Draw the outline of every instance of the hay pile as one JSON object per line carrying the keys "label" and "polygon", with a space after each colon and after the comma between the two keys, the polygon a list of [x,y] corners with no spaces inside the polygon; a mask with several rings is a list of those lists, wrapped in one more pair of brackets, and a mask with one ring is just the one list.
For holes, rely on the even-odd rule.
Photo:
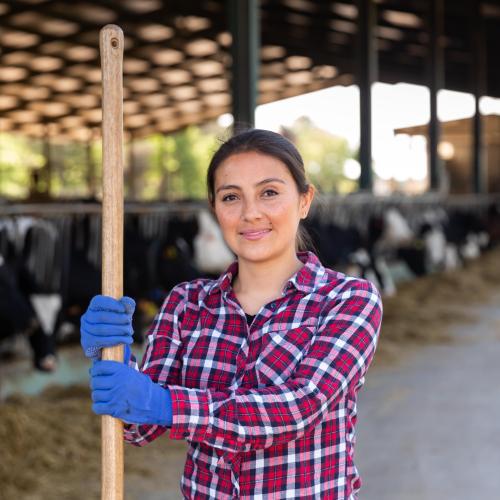
{"label": "hay pile", "polygon": [[[0,405],[0,442],[2,446],[0,465],[0,500],[24,499],[37,500],[56,499],[61,500],[98,499],[100,486],[100,419],[91,413],[88,387],[53,388],[36,397],[17,396]],[[474,316],[465,306],[475,303],[489,301],[493,293],[500,291],[500,249],[488,253],[459,271],[428,276],[402,285],[396,297],[384,299],[384,316],[382,330],[374,364],[379,366],[398,360],[421,344],[432,342],[452,341],[448,329],[453,324],[474,321]],[[185,456],[186,442],[160,439],[144,448],[125,446],[126,484],[127,498],[147,498],[147,491],[165,492],[168,482],[171,491],[180,496],[178,485]]]}
{"label": "hay pile", "polygon": [[397,294],[393,297],[383,298],[384,312],[379,342],[373,366],[380,366],[400,361],[420,345],[437,342],[452,342],[453,338],[450,334],[450,327],[454,325],[472,323],[477,320],[471,305],[490,302],[493,296],[500,292],[500,248],[485,253],[477,260],[468,262],[461,270],[433,274],[399,285]]}
{"label": "hay pile", "polygon": [[[72,386],[67,388],[51,387],[37,397],[19,396],[12,397],[5,403],[0,405],[0,440],[2,447],[0,466],[0,500],[91,500],[100,498],[101,463],[100,450],[100,418],[92,413],[88,387]],[[145,492],[173,491],[180,495],[178,484],[181,476],[186,452],[186,442],[167,439],[158,440],[144,448],[125,446],[125,489],[128,499],[142,499]]]}
{"label": "hay pile", "polygon": [[99,455],[95,452],[99,450],[100,430],[100,419],[90,412],[89,393],[88,388],[78,387],[69,388],[50,388],[38,397],[14,396],[0,406],[0,441],[2,445],[2,458],[0,462],[0,482],[1,486],[0,499],[97,498],[99,493],[99,485],[90,479],[98,477],[100,468]]}

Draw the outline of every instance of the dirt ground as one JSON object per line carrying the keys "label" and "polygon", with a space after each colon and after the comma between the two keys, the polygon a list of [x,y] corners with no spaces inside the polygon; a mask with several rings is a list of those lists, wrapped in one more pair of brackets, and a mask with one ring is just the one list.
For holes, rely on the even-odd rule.
{"label": "dirt ground", "polygon": [[[84,386],[52,387],[35,396],[12,396],[0,405],[0,442],[2,446],[2,456],[0,462],[0,500],[99,499],[100,479],[100,419],[91,413],[88,387]],[[500,249],[485,254],[459,271],[432,275],[401,285],[396,296],[384,299],[384,319],[379,343],[373,366],[374,370],[386,367],[399,366],[426,345],[438,343],[445,345],[455,341],[450,330],[458,325],[472,324],[479,319],[469,305],[489,303],[500,290]],[[155,500],[181,498],[178,487],[184,463],[186,442],[167,439],[160,439],[144,448],[125,446],[126,484],[127,499]]]}

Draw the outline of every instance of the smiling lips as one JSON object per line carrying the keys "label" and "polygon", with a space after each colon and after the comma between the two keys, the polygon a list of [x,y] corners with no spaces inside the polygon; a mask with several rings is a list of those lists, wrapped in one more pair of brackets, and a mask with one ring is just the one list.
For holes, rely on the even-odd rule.
{"label": "smiling lips", "polygon": [[244,231],[240,233],[245,239],[252,240],[257,240],[263,237],[271,231],[271,229],[263,229],[261,230]]}

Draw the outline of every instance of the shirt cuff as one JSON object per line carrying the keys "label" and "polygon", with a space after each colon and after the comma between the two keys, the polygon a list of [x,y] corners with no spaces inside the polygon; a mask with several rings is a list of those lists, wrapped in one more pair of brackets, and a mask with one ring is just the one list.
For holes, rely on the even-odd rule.
{"label": "shirt cuff", "polygon": [[209,392],[205,390],[189,388],[173,385],[168,385],[172,406],[172,423],[169,436],[173,439],[185,439],[195,441],[203,441],[210,433],[210,399]]}

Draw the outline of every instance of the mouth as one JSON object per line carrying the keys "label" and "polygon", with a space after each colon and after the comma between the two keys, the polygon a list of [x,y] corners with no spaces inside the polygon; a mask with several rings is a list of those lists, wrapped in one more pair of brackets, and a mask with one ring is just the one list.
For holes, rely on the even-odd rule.
{"label": "mouth", "polygon": [[255,240],[263,238],[265,236],[271,232],[271,229],[263,229],[261,230],[245,231],[240,233],[241,236],[246,239],[251,240]]}

